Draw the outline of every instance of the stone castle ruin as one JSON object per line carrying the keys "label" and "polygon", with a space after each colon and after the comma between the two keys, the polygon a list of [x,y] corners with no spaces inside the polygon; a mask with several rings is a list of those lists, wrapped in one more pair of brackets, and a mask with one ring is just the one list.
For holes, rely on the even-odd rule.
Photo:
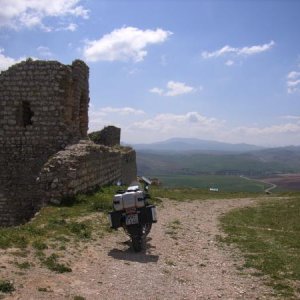
{"label": "stone castle ruin", "polygon": [[91,190],[98,186],[113,183],[119,180],[124,184],[128,184],[136,178],[136,164],[135,151],[129,147],[120,147],[120,129],[112,126],[107,127],[102,131],[91,135],[94,142],[87,135],[88,125],[89,86],[88,82],[89,70],[84,61],[76,60],[70,65],[64,65],[55,61],[33,61],[29,59],[13,66],[0,74],[0,226],[7,226],[19,224],[28,220],[43,206],[50,202],[59,202],[62,198]]}

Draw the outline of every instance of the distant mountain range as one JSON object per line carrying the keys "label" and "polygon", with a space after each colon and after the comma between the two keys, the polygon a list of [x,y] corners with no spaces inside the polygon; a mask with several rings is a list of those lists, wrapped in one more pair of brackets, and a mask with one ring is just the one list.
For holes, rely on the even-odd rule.
{"label": "distant mountain range", "polygon": [[146,176],[165,175],[173,174],[192,175],[210,174],[229,175],[264,176],[265,175],[300,172],[300,146],[293,146],[273,148],[264,148],[253,145],[243,144],[233,144],[193,139],[179,139],[172,139],[162,142],[150,144],[143,144],[133,145],[137,152],[137,157],[138,173]]}
{"label": "distant mountain range", "polygon": [[263,147],[242,143],[238,144],[234,144],[215,141],[187,138],[174,138],[159,142],[148,144],[136,144],[132,145],[135,150],[140,151],[142,150],[159,152],[164,151],[178,152],[189,151],[201,151],[205,152],[209,151],[226,152],[247,152],[252,151],[259,150],[263,149]]}

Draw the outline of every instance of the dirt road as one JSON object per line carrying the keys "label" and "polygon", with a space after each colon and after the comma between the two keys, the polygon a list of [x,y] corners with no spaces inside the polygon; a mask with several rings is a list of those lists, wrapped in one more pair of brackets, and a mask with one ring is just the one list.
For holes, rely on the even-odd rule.
{"label": "dirt road", "polygon": [[80,299],[204,299],[272,299],[272,289],[263,285],[262,278],[252,276],[242,268],[243,262],[237,250],[220,245],[216,239],[221,233],[218,227],[218,217],[231,209],[254,204],[255,200],[249,199],[196,201],[180,203],[165,200],[163,206],[159,208],[159,222],[154,225],[147,241],[147,249],[142,253],[135,253],[131,250],[127,237],[121,230],[117,233],[108,235],[89,243],[80,253],[75,249],[65,254],[65,258],[71,262],[72,273],[57,274],[37,265],[26,271],[24,275],[13,273],[7,266],[6,261],[10,256],[1,255],[1,273],[10,278],[14,278],[17,290],[5,299],[72,299],[76,296],[85,297]]}

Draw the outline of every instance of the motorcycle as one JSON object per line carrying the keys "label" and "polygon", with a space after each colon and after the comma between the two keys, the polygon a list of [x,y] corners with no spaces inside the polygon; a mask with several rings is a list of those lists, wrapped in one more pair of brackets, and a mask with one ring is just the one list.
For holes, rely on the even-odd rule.
{"label": "motorcycle", "polygon": [[109,213],[109,220],[112,228],[117,230],[118,228],[122,227],[127,235],[131,238],[133,248],[135,252],[140,252],[144,248],[146,237],[150,232],[153,223],[157,222],[156,206],[149,204],[148,200],[150,197],[148,191],[150,182],[146,177],[141,177],[144,184],[144,190],[142,190],[139,184],[135,184],[128,187],[126,191],[120,190],[118,191],[113,200],[113,211]]}

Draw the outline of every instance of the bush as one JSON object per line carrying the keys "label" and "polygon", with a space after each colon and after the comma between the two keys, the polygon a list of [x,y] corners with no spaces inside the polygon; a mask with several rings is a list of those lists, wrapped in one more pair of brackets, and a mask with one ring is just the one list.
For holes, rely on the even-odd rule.
{"label": "bush", "polygon": [[70,231],[80,238],[86,238],[86,239],[91,237],[91,228],[89,228],[87,224],[83,223],[73,222],[67,225],[69,226]]}
{"label": "bush", "polygon": [[15,289],[13,285],[10,281],[4,280],[0,280],[0,291],[4,293],[9,293],[14,291]]}
{"label": "bush", "polygon": [[58,260],[58,255],[54,254],[50,255],[50,256],[43,260],[43,264],[49,269],[58,273],[72,272],[72,269],[64,264],[58,263],[57,258]]}
{"label": "bush", "polygon": [[33,242],[32,245],[35,249],[39,250],[43,250],[48,248],[48,246],[46,245],[47,244],[39,240],[37,240]]}

